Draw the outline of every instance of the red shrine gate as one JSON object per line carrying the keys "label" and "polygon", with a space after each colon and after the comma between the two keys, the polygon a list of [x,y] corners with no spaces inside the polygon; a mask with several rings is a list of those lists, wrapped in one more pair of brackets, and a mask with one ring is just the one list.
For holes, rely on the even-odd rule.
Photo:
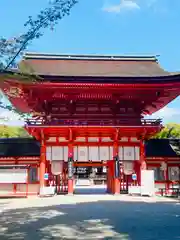
{"label": "red shrine gate", "polygon": [[[127,191],[128,187],[128,184],[133,184],[131,177],[132,173],[137,173],[137,180],[136,184],[140,185],[141,176],[140,175],[141,169],[145,168],[146,165],[144,155],[144,142],[142,136],[142,130],[140,127],[139,132],[137,127],[126,128],[126,129],[117,126],[115,127],[90,127],[84,126],[79,127],[73,126],[64,127],[56,126],[48,127],[32,126],[28,125],[27,130],[38,139],[38,137],[41,142],[40,176],[40,186],[42,187],[50,184],[52,178],[50,177],[49,181],[44,180],[44,174],[49,173],[51,177],[52,164],[59,162],[62,168],[59,173],[62,176],[54,179],[56,183],[59,192],[64,192],[73,193],[73,188],[75,181],[73,169],[78,166],[92,166],[90,167],[104,166],[107,170],[106,178],[107,190],[110,193],[120,193],[120,191]],[[146,126],[146,134],[159,130],[159,126]],[[136,137],[138,133],[141,134],[141,138]],[[126,138],[121,136],[126,134]]]}
{"label": "red shrine gate", "polygon": [[[26,129],[33,136],[41,143],[40,170],[40,189],[49,184],[44,178],[45,173],[51,173],[53,161],[61,161],[61,170],[65,176],[66,188],[69,193],[73,193],[74,175],[73,167],[80,162],[84,162],[84,164],[95,164],[95,159],[100,164],[107,164],[107,186],[110,193],[119,193],[122,186],[131,181],[129,177],[134,171],[137,175],[137,184],[141,185],[141,169],[146,168],[144,149],[144,140],[148,139],[162,129],[161,120],[148,120],[144,119],[144,115],[149,115],[157,111],[166,105],[180,94],[180,75],[166,72],[160,66],[155,56],[134,57],[110,56],[75,56],[36,54],[25,54],[25,56],[21,63],[27,65],[29,69],[33,69],[33,81],[24,81],[12,72],[4,73],[4,81],[0,83],[2,89],[14,106],[18,108],[21,112],[30,113],[32,118],[27,120]],[[48,160],[49,149],[53,150],[53,159]],[[41,77],[36,79],[36,75]]]}

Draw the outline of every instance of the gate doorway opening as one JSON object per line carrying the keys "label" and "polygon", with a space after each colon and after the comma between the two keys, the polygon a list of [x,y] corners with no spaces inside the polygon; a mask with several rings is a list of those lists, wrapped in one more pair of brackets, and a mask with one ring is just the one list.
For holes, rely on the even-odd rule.
{"label": "gate doorway opening", "polygon": [[[117,189],[119,189],[118,192],[122,194],[128,194],[128,186],[134,184],[132,181],[131,175],[123,171],[122,163],[120,163],[120,174],[119,178],[115,178],[115,165],[114,160],[110,160],[105,162],[101,161],[97,162],[74,162],[73,165],[74,172],[73,173],[73,194],[103,194],[108,193],[112,194],[116,193]],[[56,194],[68,194],[68,166],[67,162],[63,162],[63,172],[59,175],[52,175],[51,182],[55,189]],[[117,186],[118,183],[118,188]]]}
{"label": "gate doorway opening", "polygon": [[107,193],[107,163],[99,162],[74,162],[74,194],[103,194]]}

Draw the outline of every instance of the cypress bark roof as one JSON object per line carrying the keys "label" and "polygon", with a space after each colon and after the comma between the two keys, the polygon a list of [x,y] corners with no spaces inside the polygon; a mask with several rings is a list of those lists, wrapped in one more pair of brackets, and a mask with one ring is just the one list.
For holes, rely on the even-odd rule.
{"label": "cypress bark roof", "polygon": [[[23,156],[21,157],[36,156],[40,156],[40,146],[39,142],[33,139],[27,138],[12,138],[8,139],[0,139],[0,157],[18,157]],[[174,151],[172,146],[171,144],[171,140],[165,139],[152,139],[148,141],[146,141],[145,147],[146,157],[179,157],[175,151]],[[180,141],[178,138],[177,140],[173,140],[174,144],[179,144],[180,147]]]}
{"label": "cypress bark roof", "polygon": [[175,151],[174,150],[173,145],[177,145],[176,144],[180,146],[180,139],[176,139],[172,141],[173,140],[165,139],[153,139],[146,141],[146,148],[145,146],[146,153],[146,157],[179,157]]}
{"label": "cypress bark roof", "polygon": [[34,74],[40,75],[59,76],[69,76],[102,77],[148,77],[167,76],[172,75],[160,67],[158,60],[156,56],[109,56],[87,55],[70,55],[44,54],[30,53],[26,53],[22,62],[29,66],[33,70]]}

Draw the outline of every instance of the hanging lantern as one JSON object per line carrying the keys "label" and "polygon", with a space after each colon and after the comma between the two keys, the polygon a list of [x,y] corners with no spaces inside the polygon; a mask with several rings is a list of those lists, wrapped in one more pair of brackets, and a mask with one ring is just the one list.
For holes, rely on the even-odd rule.
{"label": "hanging lantern", "polygon": [[52,161],[51,164],[51,171],[53,175],[59,175],[63,173],[63,169],[64,161],[62,160],[57,160],[59,161],[55,160],[57,161]]}
{"label": "hanging lantern", "polygon": [[124,162],[123,163],[124,174],[126,175],[131,175],[134,171],[134,167],[133,162],[131,162],[126,161]]}

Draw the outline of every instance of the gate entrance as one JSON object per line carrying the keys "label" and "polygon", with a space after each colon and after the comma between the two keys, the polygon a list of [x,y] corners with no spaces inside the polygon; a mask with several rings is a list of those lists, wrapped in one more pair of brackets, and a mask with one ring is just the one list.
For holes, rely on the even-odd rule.
{"label": "gate entrance", "polygon": [[84,180],[88,180],[90,185],[105,185],[107,180],[107,163],[98,162],[88,163],[77,162],[75,163],[74,164],[74,177],[77,184],[84,181]]}
{"label": "gate entrance", "polygon": [[74,193],[77,194],[99,194],[106,193],[107,191],[107,163],[99,162],[74,162]]}
{"label": "gate entrance", "polygon": [[73,193],[74,189],[81,188],[93,188],[104,187],[108,193],[116,194],[123,193],[128,193],[128,186],[132,184],[132,180],[131,176],[135,170],[138,174],[139,169],[139,165],[135,165],[135,159],[138,161],[139,156],[138,147],[117,147],[116,151],[113,152],[113,146],[106,143],[100,144],[96,146],[95,147],[95,143],[87,145],[79,143],[72,147],[64,146],[53,146],[49,148],[50,156],[48,156],[49,164],[50,165],[47,170],[50,173],[53,168],[52,174],[59,175],[53,177],[53,184],[56,188],[56,193]]}
{"label": "gate entrance", "polygon": [[[114,160],[110,160],[106,162],[73,162],[74,171],[73,182],[74,182],[73,186],[75,194],[91,194],[100,193],[98,194],[107,193],[115,193],[115,167]],[[68,193],[68,169],[67,162],[64,162],[63,167],[63,172],[58,175],[52,175],[52,183],[55,188],[55,192],[58,194],[64,194]],[[132,183],[131,175],[127,174],[123,171],[122,164],[120,164],[120,172],[121,170],[119,181],[120,194],[128,194],[128,188]]]}

